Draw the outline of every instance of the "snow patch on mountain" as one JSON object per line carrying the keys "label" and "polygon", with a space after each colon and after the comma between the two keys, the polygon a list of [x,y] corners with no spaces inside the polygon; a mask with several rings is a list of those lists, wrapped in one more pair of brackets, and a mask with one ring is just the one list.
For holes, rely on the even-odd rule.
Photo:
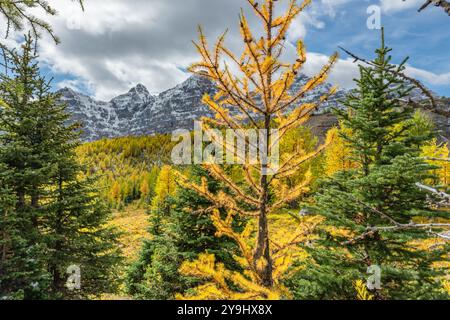
{"label": "snow patch on mountain", "polygon": [[[72,116],[73,121],[80,122],[83,126],[83,140],[88,141],[93,141],[98,139],[134,135],[134,136],[170,133],[178,129],[193,129],[194,121],[204,117],[213,117],[214,115],[209,108],[200,102],[205,93],[213,95],[216,91],[214,84],[205,78],[194,75],[175,87],[157,95],[151,95],[144,85],[139,84],[128,92],[113,98],[110,102],[99,101],[71,89],[65,88],[59,91],[62,101],[67,103],[68,111]],[[319,86],[300,100],[301,103],[315,102],[322,96],[330,91],[331,85],[327,83]],[[345,96],[346,90],[339,90],[330,100],[325,102],[317,112],[323,113],[339,105],[338,101]],[[292,88],[292,92],[298,92],[310,78],[300,74]]]}
{"label": "snow patch on mountain", "polygon": [[[62,101],[68,104],[68,111],[72,116],[73,121],[79,122],[84,126],[82,138],[86,141],[92,141],[104,138],[111,138],[125,136],[135,136],[171,133],[178,129],[184,129],[193,130],[194,121],[204,117],[214,117],[213,113],[207,106],[203,105],[201,101],[204,94],[214,95],[216,91],[215,85],[208,79],[194,75],[175,87],[157,95],[150,94],[146,87],[140,83],[126,93],[113,98],[110,102],[99,101],[85,95],[66,88],[59,91],[62,97]],[[318,86],[299,100],[297,105],[319,101],[321,97],[328,93],[332,87],[328,82]],[[329,112],[331,108],[342,107],[340,103],[349,92],[346,90],[338,90],[330,99],[322,103],[316,114],[323,114]],[[300,73],[290,90],[291,95],[300,92],[304,86],[311,78]],[[426,98],[421,91],[415,89],[411,94],[412,98],[419,101]]]}

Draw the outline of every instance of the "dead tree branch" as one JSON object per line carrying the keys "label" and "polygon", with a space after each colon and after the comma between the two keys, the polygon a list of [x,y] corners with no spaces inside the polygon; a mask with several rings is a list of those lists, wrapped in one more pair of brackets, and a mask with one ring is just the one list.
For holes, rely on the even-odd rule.
{"label": "dead tree branch", "polygon": [[[450,17],[450,2],[443,0],[428,0],[419,8],[418,12],[420,12],[422,11],[431,5],[442,8]],[[406,0],[402,0],[404,1]]]}
{"label": "dead tree branch", "polygon": [[[450,224],[442,223],[418,224],[412,223],[407,224],[402,224],[393,226],[379,227],[368,227],[366,232],[357,237],[350,240],[342,243],[344,245],[353,245],[359,242],[375,236],[380,232],[393,232],[406,230],[419,229],[447,228],[450,228]],[[432,233],[444,239],[449,239],[449,237],[443,234]]]}
{"label": "dead tree branch", "polygon": [[450,162],[450,158],[436,158],[430,157],[426,157],[423,159],[431,161],[444,162]]}
{"label": "dead tree branch", "polygon": [[[433,229],[440,228],[438,229],[446,228],[450,228],[450,223],[439,223],[419,224],[412,222],[407,224],[398,222],[394,218],[378,209],[361,201],[355,197],[352,197],[357,203],[365,207],[378,214],[382,217],[387,219],[394,225],[388,226],[373,226],[367,227],[366,232],[357,237],[350,240],[342,243],[344,245],[353,245],[361,241],[377,236],[381,232],[392,232],[416,229],[430,229],[430,232],[436,236],[444,239],[449,240],[449,236],[447,233],[441,234],[431,231]],[[419,183],[415,184],[423,190],[430,192],[437,195],[441,197],[446,201],[450,201],[450,195]]]}
{"label": "dead tree branch", "polygon": [[440,197],[441,198],[445,199],[450,200],[450,195],[444,192],[442,192],[434,188],[424,185],[420,183],[416,183],[416,186],[421,189],[425,191],[427,191],[436,195]]}
{"label": "dead tree branch", "polygon": [[[433,111],[444,116],[450,116],[450,112],[444,111],[439,110],[435,99],[433,95],[419,80],[412,78],[408,76],[404,73],[400,71],[390,70],[386,70],[396,75],[405,80],[410,82],[413,86],[422,91],[424,95],[426,95],[430,102],[431,106],[426,109],[433,110]],[[360,57],[355,54],[344,48],[339,46],[339,48],[353,58],[355,63],[359,61],[363,63],[373,67],[378,67],[375,63],[366,59]],[[410,99],[408,102],[409,103],[416,107],[420,106],[422,108],[426,108],[425,106],[421,106],[415,102]]]}
{"label": "dead tree branch", "polygon": [[416,183],[416,186],[420,189],[435,195],[440,200],[433,199],[431,200],[432,204],[440,208],[450,208],[450,195],[444,192],[438,190],[432,187],[427,186],[420,183]]}

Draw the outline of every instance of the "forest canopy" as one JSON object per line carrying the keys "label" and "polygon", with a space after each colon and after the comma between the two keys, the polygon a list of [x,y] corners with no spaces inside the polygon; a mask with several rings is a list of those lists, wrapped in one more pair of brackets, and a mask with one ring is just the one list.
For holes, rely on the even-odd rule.
{"label": "forest canopy", "polygon": [[[430,115],[433,111],[445,117],[447,110],[433,110],[437,100],[422,83],[405,75],[408,58],[396,63],[384,27],[380,33],[379,44],[370,58],[361,58],[345,50],[358,64],[358,76],[353,86],[331,111],[336,124],[317,133],[309,124],[317,112],[338,90],[335,86],[326,86],[326,92],[317,95],[315,89],[326,83],[339,60],[338,52],[330,55],[316,73],[299,86],[296,80],[307,68],[308,55],[304,38],[296,41],[294,58],[286,62],[288,31],[313,1],[303,1],[249,0],[244,1],[253,16],[252,21],[244,10],[237,16],[240,40],[236,53],[227,46],[226,32],[213,42],[208,41],[206,30],[200,27],[194,45],[199,58],[187,71],[214,83],[215,93],[204,92],[201,102],[215,116],[202,118],[203,130],[218,133],[211,141],[200,141],[200,147],[214,141],[226,150],[226,142],[216,137],[231,129],[238,139],[244,130],[257,131],[266,143],[254,146],[258,156],[254,161],[236,158],[234,163],[205,161],[193,164],[174,164],[170,156],[177,142],[170,135],[132,136],[82,142],[83,123],[71,121],[69,101],[63,100],[41,68],[37,43],[43,31],[59,42],[51,25],[29,13],[35,8],[55,16],[51,2],[0,0],[0,14],[6,18],[6,32],[30,30],[19,47],[13,49],[1,44],[6,72],[0,73],[0,300],[124,299],[191,300],[448,300],[450,296],[450,149]],[[418,88],[430,103],[422,104],[411,98]],[[447,11],[447,1],[427,1],[421,10],[433,4]],[[279,156],[277,168],[267,159],[275,148]],[[251,144],[251,139],[245,136],[242,141]]]}

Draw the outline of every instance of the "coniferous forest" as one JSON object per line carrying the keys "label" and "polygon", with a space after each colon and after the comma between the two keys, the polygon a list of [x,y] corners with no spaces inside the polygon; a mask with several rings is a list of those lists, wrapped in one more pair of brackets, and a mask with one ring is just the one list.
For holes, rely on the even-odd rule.
{"label": "coniferous forest", "polygon": [[[349,50],[358,46],[343,42],[342,49],[336,48],[301,86],[296,85],[309,60],[308,43],[302,37],[293,43],[289,31],[316,0],[242,0],[240,6],[246,8],[220,30],[236,25],[240,38],[238,53],[227,46],[227,31],[214,40],[203,27],[198,27],[198,38],[192,45],[198,53],[185,72],[213,83],[215,92],[201,92],[200,104],[215,116],[201,117],[204,132],[209,132],[209,139],[196,141],[196,132],[184,129],[189,159],[198,147],[216,143],[212,158],[187,164],[172,161],[179,141],[169,131],[147,135],[133,134],[85,140],[86,123],[72,120],[71,106],[54,86],[53,75],[41,60],[43,38],[59,44],[58,31],[46,17],[58,16],[53,2],[0,0],[0,27],[5,36],[0,42],[0,300],[446,300],[450,300],[450,136],[438,119],[450,124],[450,104],[448,98],[439,96],[407,71],[414,56],[397,59],[396,44],[390,40],[392,30],[380,28],[370,56],[360,56]],[[339,87],[330,85],[318,95],[316,90],[328,83],[341,58],[357,65],[357,74],[350,89],[326,113],[336,121],[319,129],[310,125],[319,110],[335,96]],[[450,9],[448,2],[440,0],[435,7],[424,4],[414,20],[430,12],[446,16]],[[234,141],[243,135],[243,142],[256,149],[260,158],[248,161],[246,151],[235,154]],[[64,2],[77,6],[83,16],[88,13],[90,0]],[[231,163],[227,141],[218,136],[234,131]],[[253,147],[254,140],[243,132],[257,132],[266,143]],[[266,156],[275,152],[278,156],[276,170]],[[43,19],[34,12],[44,10]],[[409,51],[402,46],[400,54]]]}

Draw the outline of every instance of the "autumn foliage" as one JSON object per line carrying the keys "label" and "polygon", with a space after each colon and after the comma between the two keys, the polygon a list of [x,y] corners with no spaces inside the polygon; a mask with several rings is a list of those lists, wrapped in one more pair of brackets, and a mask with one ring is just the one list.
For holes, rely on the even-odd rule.
{"label": "autumn foliage", "polygon": [[[257,148],[267,155],[271,154],[272,148],[290,132],[307,121],[313,112],[334,92],[334,88],[315,103],[302,103],[302,97],[325,81],[338,56],[334,54],[318,75],[314,76],[301,90],[293,93],[290,89],[307,59],[304,42],[297,41],[297,59],[289,64],[281,61],[286,43],[286,34],[293,21],[311,1],[304,1],[300,5],[294,0],[290,1],[287,9],[281,16],[276,16],[277,1],[267,0],[262,3],[247,0],[265,30],[261,36],[253,33],[243,12],[240,16],[240,29],[244,49],[239,57],[225,47],[225,33],[218,40],[211,50],[201,28],[199,42],[195,43],[202,60],[192,65],[189,71],[212,80],[219,90],[214,97],[205,94],[202,102],[217,114],[214,119],[203,118],[205,128],[225,128],[239,131],[245,128],[265,129],[267,146]],[[270,217],[289,203],[296,200],[308,190],[312,174],[306,173],[302,181],[291,187],[285,183],[287,178],[296,175],[303,165],[320,154],[331,140],[331,135],[325,144],[310,152],[301,149],[281,155],[280,169],[271,175],[265,174],[272,168],[261,160],[258,165],[251,164],[245,159],[242,171],[245,181],[239,184],[220,165],[204,165],[208,172],[226,186],[227,190],[214,194],[209,191],[205,180],[201,185],[191,183],[187,177],[180,176],[180,183],[184,186],[193,189],[212,203],[209,212],[217,230],[217,235],[234,239],[239,245],[240,255],[235,257],[245,272],[226,272],[221,264],[216,264],[213,256],[204,254],[197,261],[185,263],[180,270],[184,273],[208,279],[212,282],[198,288],[197,292],[202,296],[208,287],[208,298],[239,297],[268,298],[280,298],[286,295],[281,280],[291,265],[295,246],[307,240],[318,221],[301,221],[287,240],[277,244],[270,226]],[[233,221],[237,216],[251,221],[242,233],[233,229]],[[227,285],[229,280],[240,288],[235,292]],[[278,129],[279,137],[271,136],[272,129]],[[235,109],[235,113],[230,112],[229,106]],[[228,63],[234,64],[234,70]]]}

